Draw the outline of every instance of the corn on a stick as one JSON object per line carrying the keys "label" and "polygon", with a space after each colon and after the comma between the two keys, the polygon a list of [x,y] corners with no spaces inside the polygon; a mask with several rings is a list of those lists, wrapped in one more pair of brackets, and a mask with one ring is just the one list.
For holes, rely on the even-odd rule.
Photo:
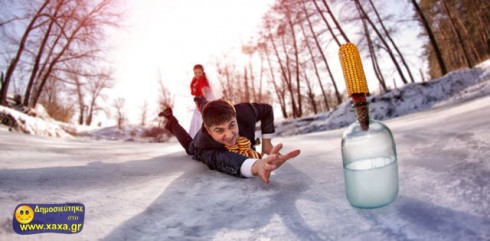
{"label": "corn on a stick", "polygon": [[360,123],[363,130],[367,130],[369,126],[369,113],[366,102],[366,95],[369,95],[368,87],[361,60],[360,55],[356,47],[353,43],[346,43],[341,45],[339,49],[339,57],[346,85],[348,95],[352,98],[356,111],[357,118]]}

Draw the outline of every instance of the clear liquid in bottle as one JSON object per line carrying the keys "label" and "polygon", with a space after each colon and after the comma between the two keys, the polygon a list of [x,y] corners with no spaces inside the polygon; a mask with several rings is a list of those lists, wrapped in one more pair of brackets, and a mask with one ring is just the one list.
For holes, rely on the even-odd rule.
{"label": "clear liquid in bottle", "polygon": [[362,130],[358,122],[355,123],[348,127],[344,133],[342,141],[342,152],[346,193],[347,198],[351,205],[361,208],[374,208],[384,206],[394,201],[398,193],[398,170],[395,144],[390,130],[383,124],[379,122],[371,120],[367,131]]}

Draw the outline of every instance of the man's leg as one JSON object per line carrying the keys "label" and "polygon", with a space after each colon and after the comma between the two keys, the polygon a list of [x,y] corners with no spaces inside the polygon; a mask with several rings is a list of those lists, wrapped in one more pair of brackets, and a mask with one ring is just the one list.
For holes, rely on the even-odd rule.
{"label": "man's leg", "polygon": [[160,117],[163,117],[167,119],[167,123],[164,127],[172,133],[172,134],[176,136],[178,140],[181,145],[185,150],[187,154],[191,155],[194,154],[190,152],[190,145],[193,139],[192,138],[184,128],[179,124],[177,119],[173,115],[171,108],[168,108],[159,114]]}

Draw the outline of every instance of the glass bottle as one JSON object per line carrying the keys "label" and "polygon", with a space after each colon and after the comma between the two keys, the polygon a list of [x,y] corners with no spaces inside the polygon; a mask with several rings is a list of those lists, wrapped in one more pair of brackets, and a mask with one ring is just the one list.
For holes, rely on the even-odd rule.
{"label": "glass bottle", "polygon": [[344,131],[341,144],[346,193],[347,198],[351,205],[361,208],[374,208],[384,206],[394,201],[398,193],[398,172],[396,148],[392,133],[388,127],[382,123],[378,121],[370,119],[369,114],[369,110],[367,102],[354,104],[357,121],[351,125]]}

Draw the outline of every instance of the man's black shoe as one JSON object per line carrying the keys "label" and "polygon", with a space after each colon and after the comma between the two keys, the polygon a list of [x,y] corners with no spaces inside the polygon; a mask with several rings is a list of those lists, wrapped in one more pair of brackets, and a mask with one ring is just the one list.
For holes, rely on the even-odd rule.
{"label": "man's black shoe", "polygon": [[173,113],[171,108],[169,107],[167,107],[164,111],[160,112],[158,116],[161,117],[167,118],[167,119],[173,116]]}

